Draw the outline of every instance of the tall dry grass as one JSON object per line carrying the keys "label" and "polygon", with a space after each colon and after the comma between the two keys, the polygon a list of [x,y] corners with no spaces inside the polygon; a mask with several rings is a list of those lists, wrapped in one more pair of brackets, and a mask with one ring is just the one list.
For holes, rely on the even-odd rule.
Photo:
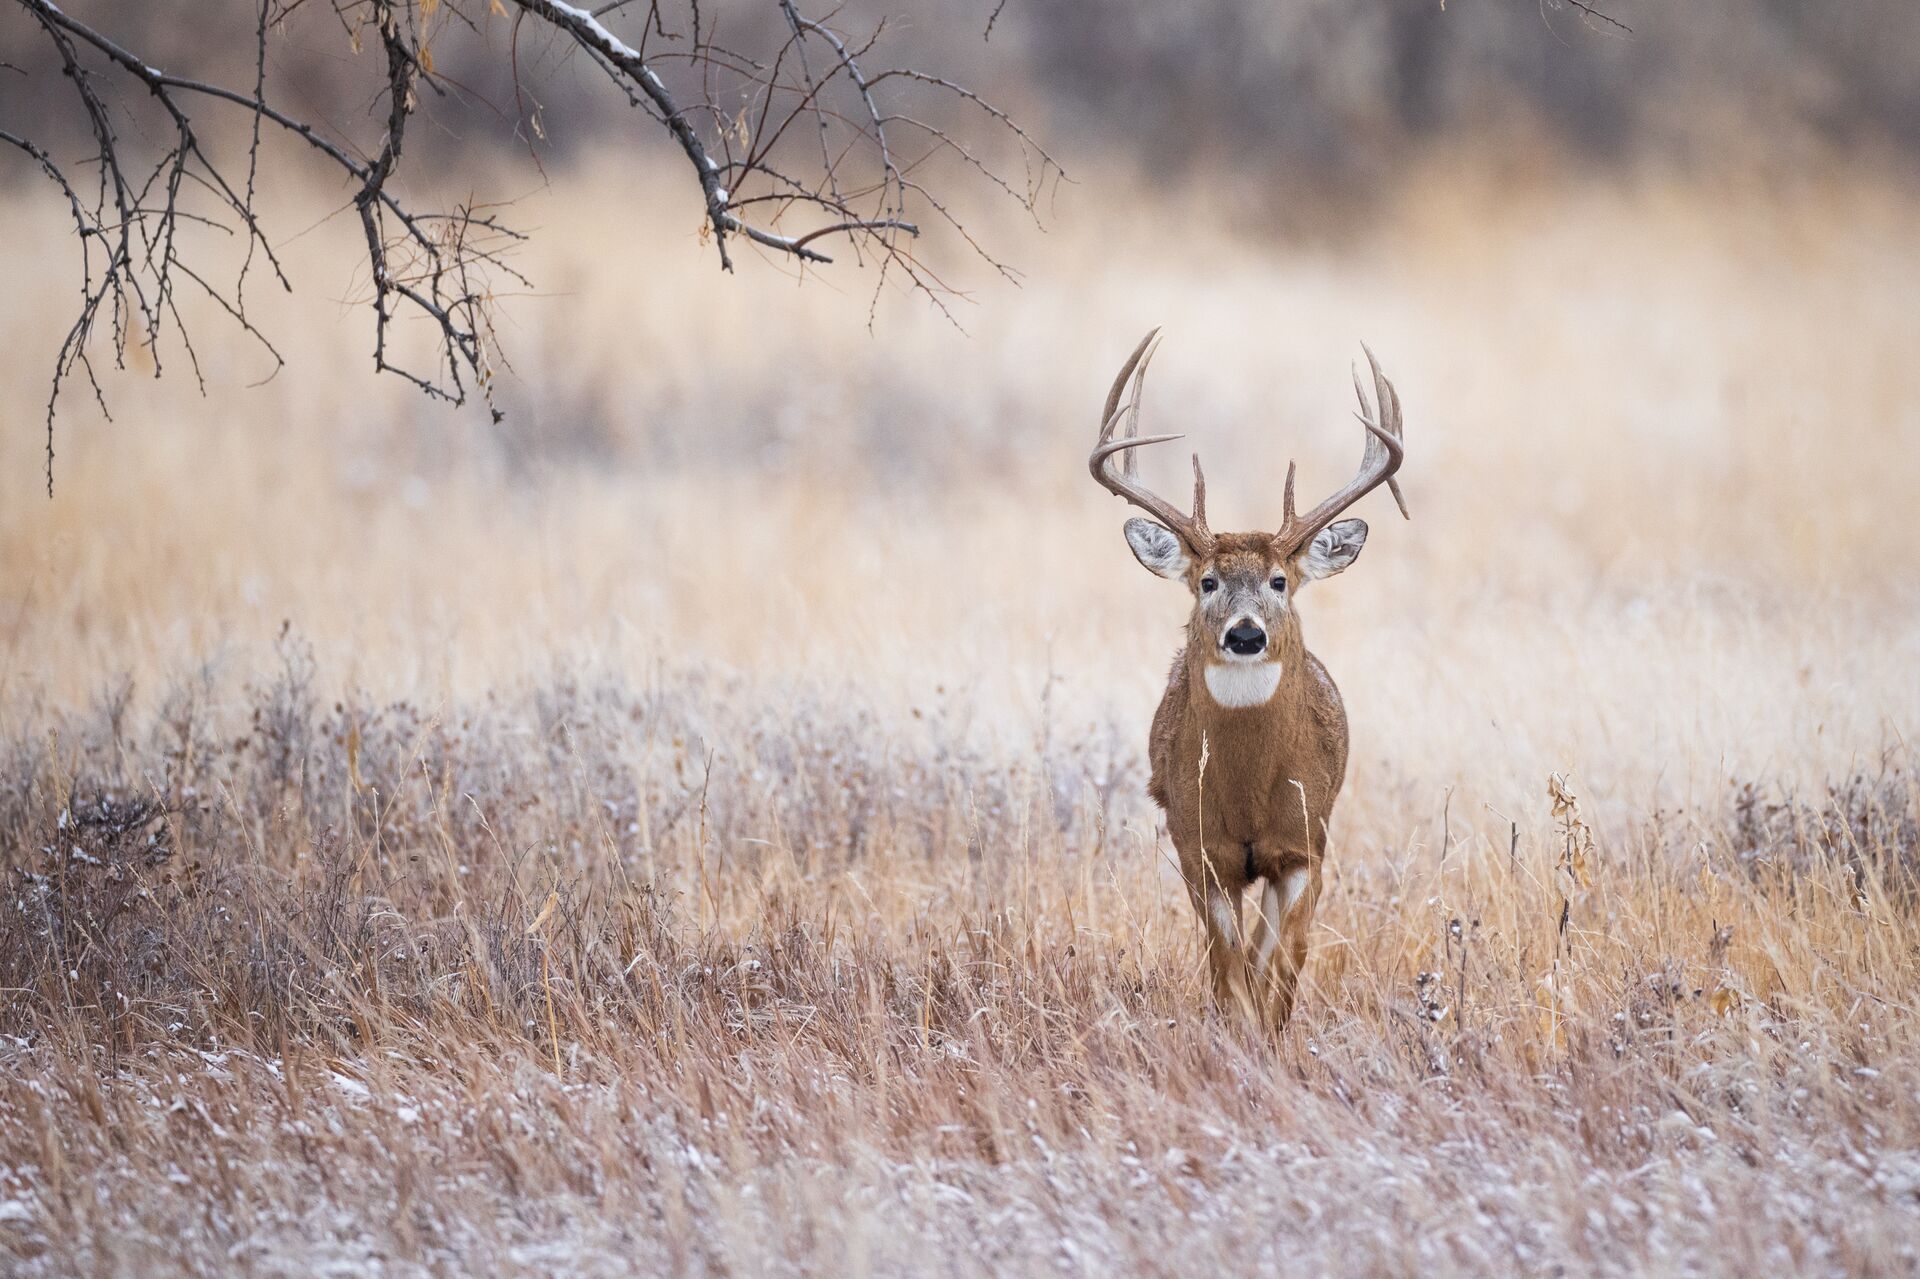
{"label": "tall dry grass", "polygon": [[[1094,179],[1068,191],[1045,237],[1002,228],[1031,274],[1021,291],[983,286],[965,338],[920,309],[884,300],[871,336],[859,277],[717,279],[689,227],[632,175],[589,171],[534,199],[540,296],[512,302],[506,343],[520,370],[498,432],[373,382],[332,224],[289,246],[302,294],[267,311],[297,359],[264,388],[245,353],[204,351],[212,389],[112,378],[113,425],[76,409],[62,421],[54,498],[42,495],[37,411],[66,265],[7,243],[0,452],[0,822],[9,879],[0,922],[0,1249],[21,1272],[1200,1272],[1912,1270],[1920,1200],[1920,976],[1914,958],[1916,531],[1902,516],[1918,483],[1914,193],[1864,171],[1830,170],[1785,190],[1647,174],[1607,185],[1457,162],[1414,179],[1404,200],[1337,241],[1284,245]],[[1266,522],[1290,451],[1311,488],[1353,464],[1344,364],[1367,339],[1409,406],[1411,525],[1378,510],[1363,562],[1302,600],[1309,638],[1347,693],[1355,749],[1301,1016],[1271,1044],[1206,1008],[1193,923],[1142,787],[1144,728],[1184,605],[1125,554],[1116,507],[1081,477],[1096,402],[1117,359],[1150,323],[1169,326],[1147,412],[1206,451],[1219,523]]]}

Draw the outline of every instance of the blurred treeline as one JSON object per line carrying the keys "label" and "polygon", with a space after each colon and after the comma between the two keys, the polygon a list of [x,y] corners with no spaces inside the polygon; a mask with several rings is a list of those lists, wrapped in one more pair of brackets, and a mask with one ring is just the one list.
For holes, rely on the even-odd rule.
{"label": "blurred treeline", "polygon": [[[993,96],[1032,124],[1066,164],[1121,161],[1158,180],[1208,179],[1273,192],[1290,179],[1373,188],[1434,147],[1558,146],[1585,163],[1666,157],[1683,163],[1792,164],[1824,150],[1920,153],[1920,4],[1912,0],[1595,0],[1599,16],[1565,0],[1004,0],[851,0],[833,21],[856,36],[888,23],[873,60],[948,74]],[[436,57],[449,90],[426,102],[436,134],[412,162],[434,163],[478,147],[516,146],[563,158],[614,136],[669,147],[580,56],[560,58],[545,35],[515,28],[507,9],[475,0],[435,3]],[[249,0],[75,0],[67,7],[161,67],[251,89],[256,10]],[[349,35],[351,2],[295,4],[270,43],[269,85],[296,107],[350,135],[379,130],[377,41],[356,57]],[[73,141],[70,95],[53,49],[13,0],[0,0],[1,121],[16,131]],[[784,35],[776,4],[705,1],[703,22],[732,48],[769,56]],[[634,38],[646,12],[638,3],[606,14],[606,22]],[[661,0],[666,31],[687,30],[685,5]],[[36,180],[24,160],[0,169],[0,181]]]}
{"label": "blurred treeline", "polygon": [[1050,0],[1022,14],[1029,72],[1077,122],[1163,171],[1250,166],[1274,176],[1310,175],[1382,180],[1413,152],[1438,144],[1553,140],[1586,161],[1666,156],[1684,162],[1789,163],[1821,149],[1920,148],[1920,5],[1908,0],[1596,0],[1591,12],[1566,0],[1247,0]]}

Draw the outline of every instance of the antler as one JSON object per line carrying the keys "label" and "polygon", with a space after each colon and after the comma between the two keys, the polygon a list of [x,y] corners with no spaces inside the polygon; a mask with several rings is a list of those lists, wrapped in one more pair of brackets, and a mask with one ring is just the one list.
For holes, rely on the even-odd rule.
{"label": "antler", "polygon": [[1353,381],[1361,409],[1356,415],[1367,433],[1365,451],[1357,474],[1345,487],[1299,518],[1294,511],[1295,465],[1290,461],[1284,490],[1283,525],[1273,540],[1283,556],[1292,555],[1340,514],[1380,484],[1386,482],[1404,518],[1411,518],[1395,476],[1404,458],[1403,426],[1399,398],[1370,349],[1364,346],[1374,381],[1374,407],[1370,407],[1356,368]]}
{"label": "antler", "polygon": [[[1205,480],[1197,453],[1192,456],[1195,480],[1192,516],[1183,515],[1175,506],[1138,483],[1134,448],[1183,438],[1177,434],[1142,437],[1138,435],[1139,409],[1146,370],[1156,350],[1160,331],[1158,326],[1146,335],[1120,370],[1109,392],[1096,445],[1089,457],[1089,472],[1103,487],[1145,511],[1180,537],[1191,553],[1203,558],[1211,553],[1214,538],[1207,526],[1205,511]],[[1128,405],[1122,410],[1120,400],[1130,378],[1134,384]],[[1113,435],[1123,415],[1127,420],[1127,431],[1116,439]],[[1112,458],[1124,453],[1124,468],[1117,472],[1112,465]]]}

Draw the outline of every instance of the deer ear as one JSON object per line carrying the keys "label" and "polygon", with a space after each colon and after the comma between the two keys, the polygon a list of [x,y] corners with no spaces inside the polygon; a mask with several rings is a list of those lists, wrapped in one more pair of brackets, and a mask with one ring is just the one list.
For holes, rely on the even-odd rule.
{"label": "deer ear", "polygon": [[1140,563],[1155,574],[1171,580],[1183,580],[1190,563],[1189,558],[1179,538],[1160,524],[1143,518],[1132,518],[1125,523],[1124,531],[1127,542]]}
{"label": "deer ear", "polygon": [[1368,525],[1361,519],[1348,519],[1335,522],[1317,534],[1296,563],[1303,580],[1315,580],[1332,576],[1344,570],[1358,558],[1368,534]]}

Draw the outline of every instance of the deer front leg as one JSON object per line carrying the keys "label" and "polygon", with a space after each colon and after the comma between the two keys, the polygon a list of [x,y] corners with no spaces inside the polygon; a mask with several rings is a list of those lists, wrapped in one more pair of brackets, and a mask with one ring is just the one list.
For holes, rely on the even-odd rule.
{"label": "deer front leg", "polygon": [[1252,1021],[1259,1021],[1249,984],[1246,952],[1242,944],[1238,892],[1230,892],[1211,874],[1206,883],[1193,895],[1206,932],[1207,955],[1215,1000],[1223,1008],[1236,1009]]}
{"label": "deer front leg", "polygon": [[1276,943],[1279,917],[1270,886],[1262,881],[1265,891],[1255,893],[1255,906],[1247,957],[1248,973],[1258,996],[1260,984],[1264,979],[1267,962]]}
{"label": "deer front leg", "polygon": [[1282,918],[1280,898],[1274,880],[1261,879],[1256,897],[1251,949],[1248,959],[1248,968],[1257,995],[1264,1004],[1268,994],[1268,968],[1279,941]]}
{"label": "deer front leg", "polygon": [[1284,1028],[1290,1018],[1307,953],[1308,937],[1319,893],[1318,869],[1298,862],[1263,883],[1259,908],[1263,919],[1262,944],[1252,959],[1260,977],[1261,998],[1275,1030]]}

